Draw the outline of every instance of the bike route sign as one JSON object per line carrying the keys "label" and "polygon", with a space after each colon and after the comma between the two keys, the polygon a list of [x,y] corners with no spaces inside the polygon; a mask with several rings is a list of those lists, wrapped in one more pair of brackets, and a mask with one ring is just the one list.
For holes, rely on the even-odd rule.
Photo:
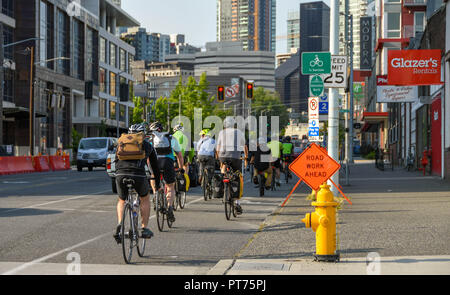
{"label": "bike route sign", "polygon": [[329,74],[331,73],[331,52],[302,52],[301,64],[302,64],[301,70],[303,75]]}

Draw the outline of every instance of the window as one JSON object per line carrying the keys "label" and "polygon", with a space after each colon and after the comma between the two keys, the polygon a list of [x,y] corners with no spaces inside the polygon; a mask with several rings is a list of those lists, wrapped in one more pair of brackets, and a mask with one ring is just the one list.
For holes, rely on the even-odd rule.
{"label": "window", "polygon": [[110,65],[114,67],[117,67],[116,60],[116,45],[115,45],[111,43],[110,44]]}
{"label": "window", "polygon": [[102,68],[100,68],[99,73],[99,91],[105,93],[107,93],[106,73],[106,70]]}
{"label": "window", "polygon": [[116,120],[116,103],[112,101],[110,101],[109,104],[109,119],[114,120]]}
{"label": "window", "polygon": [[[14,32],[12,28],[4,24],[3,26],[3,30],[4,44],[9,44],[14,42]],[[14,59],[14,46],[11,46],[4,48],[4,58],[13,59]]]}
{"label": "window", "polygon": [[126,54],[125,50],[121,49],[120,50],[120,69],[121,71],[126,72]]}
{"label": "window", "polygon": [[[70,24],[68,15],[63,11],[58,9],[58,28],[57,33],[58,37],[57,56],[60,57],[70,57],[70,40],[69,38]],[[64,74],[66,75],[70,75],[70,60],[65,59],[61,59],[57,61],[57,69],[58,73]]]}
{"label": "window", "polygon": [[400,13],[387,13],[387,21],[388,19],[387,28],[387,37],[390,38],[399,38],[400,36]]}
{"label": "window", "polygon": [[102,38],[100,38],[100,61],[104,63],[107,63],[107,43],[106,39]]}
{"label": "window", "polygon": [[80,80],[84,80],[84,24],[77,20],[74,20],[73,24],[73,28],[74,34],[73,32],[74,51],[73,58],[74,76]]}
{"label": "window", "polygon": [[88,80],[92,80],[96,85],[98,81],[98,37],[97,32],[88,27],[86,31],[87,36],[86,40],[87,44],[87,60],[86,75]]}
{"label": "window", "polygon": [[112,96],[116,96],[116,74],[112,72],[110,72],[110,95]]}
{"label": "window", "polygon": [[126,106],[121,104],[119,104],[119,121],[125,122],[126,116]]}
{"label": "window", "polygon": [[42,39],[39,42],[39,50],[40,66],[49,68],[53,69],[53,61],[46,62],[54,57],[53,54],[54,45],[53,42],[54,38],[53,33],[53,6],[45,1],[40,1],[40,33],[39,37]]}
{"label": "window", "polygon": [[104,99],[99,99],[99,117],[104,118],[106,118],[107,114],[106,111],[107,113],[107,101]]}
{"label": "window", "polygon": [[425,27],[425,12],[415,12],[414,15],[414,33],[420,33],[424,31]]}

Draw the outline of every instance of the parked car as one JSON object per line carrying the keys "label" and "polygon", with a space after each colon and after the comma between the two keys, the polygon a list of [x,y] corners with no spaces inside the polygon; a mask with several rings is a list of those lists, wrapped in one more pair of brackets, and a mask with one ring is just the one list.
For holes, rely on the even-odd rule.
{"label": "parked car", "polygon": [[85,138],[81,139],[78,147],[77,158],[77,169],[80,173],[84,167],[88,167],[88,171],[92,171],[94,167],[106,167],[106,163],[108,155],[113,152],[115,147],[117,144],[117,139],[109,137],[95,137],[91,138]]}

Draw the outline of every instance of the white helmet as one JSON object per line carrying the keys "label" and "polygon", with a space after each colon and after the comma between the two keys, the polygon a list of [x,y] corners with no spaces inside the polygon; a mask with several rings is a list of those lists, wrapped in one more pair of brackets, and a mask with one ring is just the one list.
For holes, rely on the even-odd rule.
{"label": "white helmet", "polygon": [[179,124],[175,126],[173,130],[175,132],[179,131],[183,132],[184,130],[183,124]]}
{"label": "white helmet", "polygon": [[226,117],[224,121],[223,122],[224,128],[234,128],[234,127],[236,123],[235,119],[232,117]]}

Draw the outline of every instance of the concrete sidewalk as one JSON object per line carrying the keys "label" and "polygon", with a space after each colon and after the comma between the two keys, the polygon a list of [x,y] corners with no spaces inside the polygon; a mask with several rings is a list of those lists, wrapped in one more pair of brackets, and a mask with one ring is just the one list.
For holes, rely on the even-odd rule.
{"label": "concrete sidewalk", "polygon": [[[420,274],[425,275],[450,274],[450,183],[433,176],[424,176],[419,172],[409,172],[398,167],[392,171],[381,171],[376,169],[373,161],[357,160],[350,168],[350,186],[343,185],[344,193],[352,200],[353,206],[344,201],[342,210],[338,211],[337,238],[337,246],[341,258],[339,263],[324,263],[314,262],[315,244],[315,233],[301,222],[306,213],[314,211],[310,201],[305,198],[312,191],[305,185],[300,186],[286,205],[269,216],[259,230],[248,243],[233,259],[220,261],[208,274],[247,275],[263,274],[268,275],[306,275],[317,274],[340,275],[393,274],[397,275]],[[341,186],[344,181],[341,174]]]}

